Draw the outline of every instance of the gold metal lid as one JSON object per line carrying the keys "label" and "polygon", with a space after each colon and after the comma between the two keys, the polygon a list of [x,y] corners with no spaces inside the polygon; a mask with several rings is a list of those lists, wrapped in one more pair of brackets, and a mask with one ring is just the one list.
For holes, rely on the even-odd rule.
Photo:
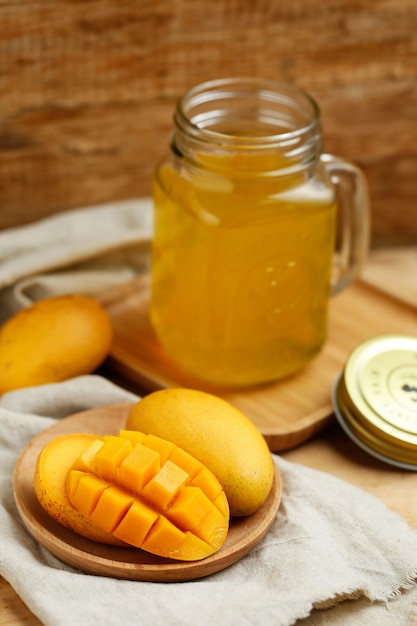
{"label": "gold metal lid", "polygon": [[380,459],[403,468],[417,470],[417,337],[402,335],[385,335],[372,338],[356,347],[348,357],[344,369],[334,385],[333,396],[333,404],[337,419],[348,435],[365,450]]}

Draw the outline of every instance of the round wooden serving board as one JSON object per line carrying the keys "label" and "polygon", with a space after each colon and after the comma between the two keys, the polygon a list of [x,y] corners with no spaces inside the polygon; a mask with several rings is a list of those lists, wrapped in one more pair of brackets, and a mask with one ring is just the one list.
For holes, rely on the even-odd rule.
{"label": "round wooden serving board", "polygon": [[281,481],[278,473],[276,473],[272,489],[266,501],[259,511],[252,515],[244,518],[232,518],[228,535],[221,549],[213,555],[201,561],[184,562],[161,558],[136,548],[109,546],[88,540],[55,522],[41,507],[34,493],[33,480],[36,463],[40,451],[48,441],[60,435],[74,433],[88,433],[100,436],[108,434],[117,434],[124,426],[131,405],[120,405],[93,409],[65,418],[33,439],[25,448],[17,461],[14,472],[14,494],[17,507],[21,517],[30,534],[51,553],[64,562],[87,573],[123,579],[160,582],[178,582],[201,578],[226,568],[246,555],[266,535],[274,520],[279,506],[281,495]]}

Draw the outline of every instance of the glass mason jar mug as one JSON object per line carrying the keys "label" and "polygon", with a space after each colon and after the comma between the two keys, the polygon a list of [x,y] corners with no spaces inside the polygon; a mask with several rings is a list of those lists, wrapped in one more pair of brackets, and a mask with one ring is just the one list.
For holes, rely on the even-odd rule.
{"label": "glass mason jar mug", "polygon": [[322,138],[319,107],[309,95],[291,86],[255,79],[224,79],[201,84],[187,92],[179,101],[175,113],[170,155],[158,166],[153,177],[154,233],[152,252],[152,292],[150,313],[153,326],[166,353],[186,371],[205,381],[224,386],[246,386],[276,380],[298,371],[319,353],[326,339],[328,301],[331,294],[344,288],[356,278],[366,254],[369,235],[369,214],[367,186],[361,171],[346,161],[322,153]]}

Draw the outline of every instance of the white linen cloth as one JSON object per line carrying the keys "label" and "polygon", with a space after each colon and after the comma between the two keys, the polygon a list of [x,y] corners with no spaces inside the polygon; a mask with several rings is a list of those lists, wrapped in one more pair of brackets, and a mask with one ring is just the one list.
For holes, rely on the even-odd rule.
{"label": "white linen cloth", "polygon": [[[139,400],[136,396],[93,374],[64,382],[10,392],[0,397],[0,574],[7,579],[28,606],[45,625],[116,626],[121,623],[132,623],[144,626],[214,626],[220,623],[230,626],[324,626],[417,626],[417,532],[376,498],[329,475],[287,462],[274,454],[274,459],[282,475],[283,496],[276,520],[265,538],[242,560],[223,571],[197,581],[178,583],[147,583],[92,576],[69,567],[52,556],[31,537],[20,520],[13,498],[12,475],[15,463],[24,446],[39,432],[68,415],[89,408]],[[65,213],[32,225],[0,233],[0,305],[4,319],[14,310],[50,293],[93,292],[131,277],[147,266],[151,226],[150,201],[127,202]]]}
{"label": "white linen cloth", "polygon": [[15,311],[47,295],[76,292],[93,294],[129,280],[147,267],[149,262],[149,243],[151,235],[152,221],[151,200],[146,199],[130,200],[65,212],[28,225],[0,232],[0,324]]}

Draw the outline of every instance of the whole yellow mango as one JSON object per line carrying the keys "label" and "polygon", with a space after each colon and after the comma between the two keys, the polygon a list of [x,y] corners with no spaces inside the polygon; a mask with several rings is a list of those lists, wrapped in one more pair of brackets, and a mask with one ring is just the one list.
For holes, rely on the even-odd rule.
{"label": "whole yellow mango", "polygon": [[107,313],[101,305],[90,297],[79,295],[67,295],[46,298],[15,314],[0,328],[0,394],[19,388],[60,381],[92,372],[100,365],[110,350],[113,334],[111,323]]}
{"label": "whole yellow mango", "polygon": [[143,398],[133,406],[126,422],[126,429],[139,431],[157,436],[173,442],[201,461],[217,478],[224,489],[229,503],[231,516],[245,516],[253,513],[261,507],[270,492],[273,480],[274,468],[271,454],[265,440],[257,428],[243,413],[226,401],[209,393],[190,389],[176,388],[156,391]]}

